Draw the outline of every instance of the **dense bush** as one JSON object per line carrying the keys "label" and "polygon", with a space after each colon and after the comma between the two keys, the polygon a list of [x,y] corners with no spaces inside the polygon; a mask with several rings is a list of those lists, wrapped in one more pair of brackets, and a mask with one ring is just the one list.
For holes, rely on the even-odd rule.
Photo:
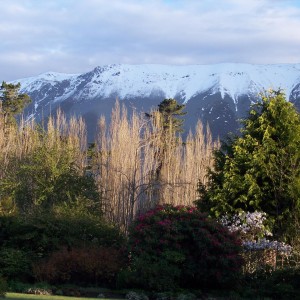
{"label": "dense bush", "polygon": [[30,253],[17,249],[11,248],[2,248],[0,251],[0,275],[4,276],[7,278],[18,278],[24,280],[31,277],[30,272],[30,263],[31,265]]}
{"label": "dense bush", "polygon": [[247,274],[245,277],[243,287],[243,292],[244,296],[249,296],[262,297],[270,297],[273,299],[300,299],[300,268],[284,268],[269,272],[262,271],[251,274]]}
{"label": "dense bush", "polygon": [[0,297],[5,297],[6,293],[8,288],[6,280],[2,277],[0,275]]}
{"label": "dense bush", "polygon": [[22,249],[28,251],[32,251],[40,257],[46,256],[50,253],[64,246],[72,247],[73,246],[82,246],[92,244],[107,246],[113,246],[120,247],[123,243],[124,237],[117,229],[98,218],[85,216],[64,216],[41,215],[28,218],[24,218],[16,216],[6,217],[0,216],[0,246]]}
{"label": "dense bush", "polygon": [[131,269],[121,276],[125,284],[135,285],[142,288],[156,290],[171,290],[178,287],[187,288],[229,288],[235,285],[241,270],[242,260],[239,254],[241,249],[239,240],[224,227],[192,207],[164,205],[157,207],[138,217],[130,229],[129,239],[131,254]]}
{"label": "dense bush", "polygon": [[70,249],[64,248],[51,254],[49,258],[41,262],[38,262],[33,268],[36,279],[40,281],[45,281],[52,284],[76,284],[80,285],[85,284],[101,284],[101,286],[108,285],[114,285],[115,279],[117,274],[123,266],[125,261],[123,251],[107,247],[95,247],[74,248]]}
{"label": "dense bush", "polygon": [[25,219],[18,216],[0,217],[0,247],[2,255],[0,266],[8,279],[27,281],[33,280],[32,273],[32,265],[40,260],[45,259],[55,252],[65,247],[69,249],[84,247],[100,247],[123,248],[125,237],[115,228],[107,224],[102,219],[89,216],[65,216],[41,215],[39,216],[32,216]]}

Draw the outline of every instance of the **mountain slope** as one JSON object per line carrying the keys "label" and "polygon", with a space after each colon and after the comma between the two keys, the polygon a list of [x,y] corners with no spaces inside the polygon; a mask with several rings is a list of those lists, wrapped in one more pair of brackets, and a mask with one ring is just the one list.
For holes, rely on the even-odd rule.
{"label": "mountain slope", "polygon": [[69,115],[82,115],[88,124],[89,138],[92,139],[94,134],[97,120],[102,113],[109,117],[111,109],[117,97],[127,105],[142,111],[148,111],[159,103],[165,98],[176,98],[180,103],[185,103],[188,114],[186,118],[186,129],[192,128],[198,119],[210,125],[214,136],[223,136],[229,131],[234,131],[238,126],[237,120],[245,115],[251,103],[257,101],[259,93],[270,88],[284,90],[288,99],[299,106],[300,96],[300,64],[259,65],[239,64],[219,64],[215,65],[199,65],[181,66],[159,65],[112,65],[97,67],[92,71],[81,74],[63,74],[51,72],[34,77],[16,80],[21,83],[21,91],[29,94],[34,101],[26,111],[30,116],[35,118],[39,121],[48,115],[59,107]]}

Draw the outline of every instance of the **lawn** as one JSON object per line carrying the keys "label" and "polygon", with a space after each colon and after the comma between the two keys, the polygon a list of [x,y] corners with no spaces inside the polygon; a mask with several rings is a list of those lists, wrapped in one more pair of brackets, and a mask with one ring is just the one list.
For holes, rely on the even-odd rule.
{"label": "lawn", "polygon": [[[30,300],[65,300],[63,299],[70,300],[98,300],[101,298],[91,298],[75,297],[59,296],[49,295],[51,296],[39,295],[26,294],[16,293],[7,293],[5,299],[16,300],[23,300],[21,299]],[[108,300],[112,300],[114,299],[110,299]]]}

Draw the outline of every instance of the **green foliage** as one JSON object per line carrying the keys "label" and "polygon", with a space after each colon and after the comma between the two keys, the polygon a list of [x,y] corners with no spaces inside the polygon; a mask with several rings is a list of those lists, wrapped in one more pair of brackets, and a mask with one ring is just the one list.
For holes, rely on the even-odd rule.
{"label": "green foliage", "polygon": [[48,135],[41,131],[40,136],[41,144],[31,153],[25,157],[20,159],[16,157],[10,161],[10,170],[0,184],[0,195],[4,196],[9,195],[13,200],[19,213],[28,215],[43,211],[68,210],[78,212],[100,214],[100,197],[93,177],[82,173],[76,166],[75,160],[72,147],[67,144],[49,146]]}
{"label": "green foliage", "polygon": [[219,288],[227,288],[231,287],[235,284],[241,269],[242,261],[239,255],[239,251],[241,250],[239,242],[234,235],[229,233],[223,226],[208,218],[193,207],[176,207],[169,205],[159,206],[143,215],[139,216],[132,226],[129,236],[130,249],[132,258],[131,271],[134,282],[130,283],[142,288],[159,291],[172,290],[179,287],[188,288],[212,288],[217,286]]}
{"label": "green foliage", "polygon": [[248,294],[257,297],[271,297],[271,299],[299,299],[300,295],[300,268],[285,268],[283,269],[278,269],[274,271],[270,272],[257,272],[253,274],[248,274],[244,279],[244,286],[243,295]]}
{"label": "green foliage", "polygon": [[5,271],[5,275],[9,279],[30,280],[32,277],[32,271],[31,266],[41,259],[46,258],[54,252],[64,247],[71,249],[74,247],[111,247],[116,249],[123,248],[125,238],[118,230],[99,219],[91,216],[69,216],[65,215],[61,216],[54,216],[50,214],[46,215],[33,216],[25,218],[18,216],[4,216],[0,217],[0,242],[1,254],[3,251],[3,258],[0,263]]}
{"label": "green foliage", "polygon": [[225,213],[234,213],[240,211],[262,211],[267,213],[270,221],[274,223],[274,230],[277,236],[287,235],[288,228],[294,217],[299,213],[300,203],[300,117],[293,105],[285,100],[284,94],[280,91],[273,91],[262,97],[261,101],[252,107],[247,118],[243,122],[244,126],[239,137],[234,137],[223,143],[221,149],[215,152],[215,168],[209,172],[209,181],[207,185],[199,188],[201,199],[197,202],[201,210],[208,211],[215,216],[219,216]]}
{"label": "green foliage", "polygon": [[153,256],[146,253],[147,254],[141,254],[133,257],[132,264],[129,270],[128,269],[121,272],[118,279],[118,286],[124,288],[139,288],[148,290],[159,291],[171,291],[177,289],[180,278],[180,272],[181,274],[180,266],[178,266],[174,263],[169,262],[167,259],[158,257],[154,258]]}
{"label": "green foliage", "polygon": [[10,125],[15,124],[15,119],[14,117],[22,112],[26,105],[30,103],[31,101],[30,97],[26,94],[20,94],[19,91],[21,86],[20,83],[16,84],[17,85],[11,84],[9,84],[5,82],[2,82],[2,84],[0,88],[0,112],[4,117],[4,121],[6,125]]}
{"label": "green foliage", "polygon": [[6,293],[8,289],[7,281],[1,276],[0,277],[0,297],[5,297]]}
{"label": "green foliage", "polygon": [[182,111],[185,107],[185,105],[179,105],[175,99],[164,99],[158,106],[158,110],[161,115],[164,130],[168,130],[172,128],[173,132],[182,132],[183,119],[177,118],[181,116],[182,116],[186,114],[187,113]]}
{"label": "green foliage", "polygon": [[178,132],[182,132],[183,121],[185,121],[179,117],[186,115],[185,114],[187,113],[182,111],[185,107],[185,105],[181,105],[174,99],[164,99],[158,106],[158,111],[151,114],[146,113],[146,116],[155,120],[155,124],[158,120],[158,124],[163,130],[166,134],[169,130],[170,131],[174,133]]}
{"label": "green foliage", "polygon": [[19,293],[23,293],[33,285],[29,283],[25,283],[18,280],[13,279],[9,281],[8,282],[8,290],[11,292]]}
{"label": "green foliage", "polygon": [[103,220],[90,216],[55,216],[46,214],[25,218],[14,216],[0,217],[1,246],[14,247],[30,251],[34,251],[39,257],[43,257],[63,246],[72,247],[82,245],[98,245],[119,247],[123,245],[124,241],[124,237],[117,229],[110,225],[106,224]]}
{"label": "green foliage", "polygon": [[13,248],[9,248],[3,247],[5,248],[1,248],[0,253],[1,260],[0,261],[0,275],[4,276],[8,278],[19,278],[24,280],[30,278],[30,262],[31,264],[30,254],[25,251]]}

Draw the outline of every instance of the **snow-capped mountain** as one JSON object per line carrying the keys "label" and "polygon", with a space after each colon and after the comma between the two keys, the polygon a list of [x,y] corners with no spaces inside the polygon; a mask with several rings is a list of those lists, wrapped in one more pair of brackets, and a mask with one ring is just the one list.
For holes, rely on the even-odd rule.
{"label": "snow-capped mountain", "polygon": [[103,114],[108,118],[116,98],[130,106],[142,111],[149,111],[151,107],[155,107],[165,98],[174,98],[186,105],[187,114],[185,123],[186,129],[193,127],[199,118],[205,124],[209,124],[214,136],[224,136],[227,132],[235,130],[238,126],[238,119],[244,116],[251,103],[257,101],[260,92],[271,88],[276,90],[283,89],[288,99],[300,107],[300,64],[257,65],[243,64],[218,64],[214,65],[194,65],[182,66],[160,65],[112,65],[97,67],[92,71],[81,74],[65,74],[50,72],[37,76],[14,81],[21,83],[21,91],[30,95],[33,101],[26,111],[30,116],[40,120],[59,107],[69,115],[82,115],[87,122],[90,140],[92,139],[98,118]]}

